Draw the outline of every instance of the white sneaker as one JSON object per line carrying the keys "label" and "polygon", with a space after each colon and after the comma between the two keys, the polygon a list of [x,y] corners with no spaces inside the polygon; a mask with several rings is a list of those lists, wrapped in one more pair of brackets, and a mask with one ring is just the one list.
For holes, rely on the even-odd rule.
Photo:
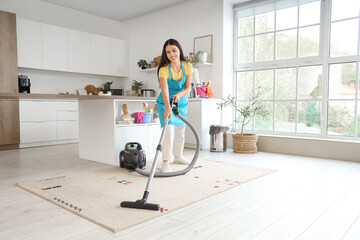
{"label": "white sneaker", "polygon": [[172,172],[170,165],[171,164],[167,161],[168,162],[164,162],[163,161],[162,166],[160,171],[163,172],[161,173]]}
{"label": "white sneaker", "polygon": [[186,165],[188,165],[192,162],[183,156],[177,156],[179,157],[174,157],[174,163]]}

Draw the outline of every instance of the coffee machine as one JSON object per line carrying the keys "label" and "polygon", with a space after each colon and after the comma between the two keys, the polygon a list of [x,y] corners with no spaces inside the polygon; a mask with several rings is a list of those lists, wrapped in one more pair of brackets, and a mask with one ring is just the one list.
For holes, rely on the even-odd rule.
{"label": "coffee machine", "polygon": [[23,75],[19,75],[18,78],[19,89],[19,93],[30,93],[30,85],[31,87],[30,78],[29,80],[28,76]]}

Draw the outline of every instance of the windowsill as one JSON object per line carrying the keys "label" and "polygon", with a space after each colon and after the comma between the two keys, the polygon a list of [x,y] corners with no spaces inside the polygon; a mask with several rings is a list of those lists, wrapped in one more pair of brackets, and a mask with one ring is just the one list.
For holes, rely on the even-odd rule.
{"label": "windowsill", "polygon": [[[262,133],[255,133],[260,137],[266,137],[281,138],[285,139],[304,140],[323,141],[329,142],[333,142],[352,143],[359,143],[360,145],[360,139],[354,139],[334,138],[323,137],[307,136],[297,136],[281,135],[277,135]],[[227,134],[233,135],[231,134],[241,133],[239,132],[227,132]],[[245,132],[245,134],[248,133],[253,134],[253,132]]]}

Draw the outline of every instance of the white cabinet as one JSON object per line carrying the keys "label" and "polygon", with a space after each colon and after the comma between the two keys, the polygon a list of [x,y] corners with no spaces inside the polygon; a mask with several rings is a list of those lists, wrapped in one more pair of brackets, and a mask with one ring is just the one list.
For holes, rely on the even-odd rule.
{"label": "white cabinet", "polygon": [[90,34],[86,32],[82,32],[68,29],[68,47],[67,51],[68,55],[68,71],[73,72],[86,73],[90,73]]}
{"label": "white cabinet", "polygon": [[23,19],[17,18],[17,31],[18,63],[18,67],[42,69],[42,34],[41,23]]}
{"label": "white cabinet", "polygon": [[43,64],[43,68],[50,70],[67,71],[68,69],[67,64],[68,66],[67,58],[68,60],[67,51],[67,29],[51,25],[46,24],[42,24],[42,42]]}
{"label": "white cabinet", "polygon": [[56,140],[56,115],[55,102],[49,101],[33,101],[21,100],[19,105],[20,109],[20,144],[24,144],[28,143],[50,141]]}
{"label": "white cabinet", "polygon": [[[217,103],[220,101],[216,99],[195,99],[189,100],[188,111],[188,119],[198,132],[200,141],[200,149],[210,149],[210,140],[209,129],[211,125],[219,125],[221,118],[220,110],[217,107]],[[189,127],[186,127],[185,138],[185,147],[195,148],[196,144],[196,140],[193,133]]]}
{"label": "white cabinet", "polygon": [[110,38],[103,36],[94,34],[90,34],[90,65],[92,73],[96,74],[109,75],[110,75]]}
{"label": "white cabinet", "polygon": [[146,101],[151,109],[154,105],[156,100],[134,100],[126,99],[122,100],[106,99],[101,100],[79,100],[79,154],[80,158],[86,159],[108,164],[115,165],[119,165],[119,155],[128,142],[137,142],[141,144],[146,153],[147,160],[154,157],[161,133],[160,124],[156,123],[125,125],[119,125],[115,123],[119,120],[122,114],[122,105],[126,103],[130,114],[139,111],[143,111],[142,103]]}
{"label": "white cabinet", "polygon": [[111,38],[110,41],[110,64],[111,62],[110,71],[110,75],[117,76],[128,76],[129,72],[129,57],[128,42],[124,40]]}
{"label": "white cabinet", "polygon": [[[56,121],[30,121],[28,122],[20,122],[20,147],[24,147],[23,144],[34,143],[47,142],[56,140]],[[37,145],[36,143],[35,145],[31,145],[33,146]],[[38,144],[41,145],[43,144]]]}
{"label": "white cabinet", "polygon": [[78,127],[78,102],[76,101],[68,101],[64,102],[56,102],[56,136],[57,136],[56,140],[77,139],[79,135],[78,132],[79,132]]}
{"label": "white cabinet", "polygon": [[78,137],[78,103],[74,100],[65,101],[47,100],[20,100],[20,147],[28,147],[39,146],[63,143],[76,142]]}
{"label": "white cabinet", "polygon": [[128,57],[129,59],[128,41],[74,30],[17,18],[18,60],[18,66],[21,67],[50,70],[75,72],[80,73],[117,76],[128,76],[129,68]]}
{"label": "white cabinet", "polygon": [[148,160],[153,158],[155,154],[156,150],[161,134],[161,129],[159,124],[135,124],[127,126],[122,126],[118,125],[115,129],[115,164],[118,165],[119,163],[119,155],[122,150],[124,150],[126,144],[130,142],[136,142],[141,144],[142,148],[145,152],[146,156]]}
{"label": "white cabinet", "polygon": [[55,121],[56,119],[56,115],[55,102],[51,101],[31,100],[21,100],[20,103],[20,121]]}

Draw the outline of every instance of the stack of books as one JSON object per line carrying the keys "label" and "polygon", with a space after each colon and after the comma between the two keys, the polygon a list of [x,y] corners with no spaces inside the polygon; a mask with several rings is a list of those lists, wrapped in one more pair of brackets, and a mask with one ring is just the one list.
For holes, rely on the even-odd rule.
{"label": "stack of books", "polygon": [[135,119],[131,117],[121,117],[117,122],[118,125],[125,125],[134,124]]}

